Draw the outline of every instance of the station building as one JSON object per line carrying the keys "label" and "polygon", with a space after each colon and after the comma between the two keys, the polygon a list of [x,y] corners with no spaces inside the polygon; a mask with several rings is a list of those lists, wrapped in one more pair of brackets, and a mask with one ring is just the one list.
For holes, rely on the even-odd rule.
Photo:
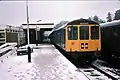
{"label": "station building", "polygon": [[[48,36],[49,32],[53,29],[54,25],[54,23],[38,23],[40,24],[36,23],[38,24],[29,24],[29,36],[30,44],[43,43],[49,42]],[[25,34],[25,39],[27,44],[27,24],[22,24],[22,26],[24,30]]]}
{"label": "station building", "polygon": [[14,42],[18,43],[18,45],[21,45],[26,43],[25,40],[25,34],[23,30],[23,27],[22,26],[14,27],[16,26],[6,25],[1,25],[0,28],[0,45],[7,43]]}

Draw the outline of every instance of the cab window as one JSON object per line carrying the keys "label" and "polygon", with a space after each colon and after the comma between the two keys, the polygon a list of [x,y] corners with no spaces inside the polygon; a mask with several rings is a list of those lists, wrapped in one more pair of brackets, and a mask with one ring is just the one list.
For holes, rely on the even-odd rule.
{"label": "cab window", "polygon": [[76,26],[69,26],[67,30],[68,32],[68,40],[77,40],[78,38],[78,27]]}
{"label": "cab window", "polygon": [[80,34],[80,40],[88,40],[89,38],[89,26],[80,26],[80,32],[79,30]]}
{"label": "cab window", "polygon": [[97,26],[91,26],[91,39],[99,39],[99,27]]}

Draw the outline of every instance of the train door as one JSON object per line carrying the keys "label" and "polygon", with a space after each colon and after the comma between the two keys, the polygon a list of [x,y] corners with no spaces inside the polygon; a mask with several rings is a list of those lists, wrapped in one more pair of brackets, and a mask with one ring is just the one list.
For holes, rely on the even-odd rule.
{"label": "train door", "polygon": [[70,26],[67,26],[66,31],[66,51],[70,52],[74,52],[79,51],[79,47],[78,43],[79,45],[78,34],[78,26],[72,26],[74,25]]}
{"label": "train door", "polygon": [[90,28],[90,50],[93,51],[100,50],[101,46],[101,42],[100,33],[100,27],[99,26],[91,25]]}
{"label": "train door", "polygon": [[79,30],[79,50],[85,52],[83,51],[88,51],[89,49],[89,26],[87,25],[80,25]]}

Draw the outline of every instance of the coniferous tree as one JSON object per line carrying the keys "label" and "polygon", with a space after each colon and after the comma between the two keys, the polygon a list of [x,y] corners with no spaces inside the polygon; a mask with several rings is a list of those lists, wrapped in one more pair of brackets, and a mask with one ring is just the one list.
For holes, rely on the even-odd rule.
{"label": "coniferous tree", "polygon": [[119,20],[120,18],[120,9],[116,11],[115,14],[114,20]]}
{"label": "coniferous tree", "polygon": [[107,21],[107,22],[111,22],[112,20],[112,16],[110,12],[108,12],[108,16],[106,17]]}
{"label": "coniferous tree", "polygon": [[99,19],[98,16],[95,15],[93,18],[93,20],[99,23]]}
{"label": "coniferous tree", "polygon": [[92,20],[98,23],[105,23],[105,20],[100,19],[99,17],[95,15],[94,17],[89,17],[88,20]]}
{"label": "coniferous tree", "polygon": [[92,20],[91,16],[90,18],[89,16],[88,20]]}

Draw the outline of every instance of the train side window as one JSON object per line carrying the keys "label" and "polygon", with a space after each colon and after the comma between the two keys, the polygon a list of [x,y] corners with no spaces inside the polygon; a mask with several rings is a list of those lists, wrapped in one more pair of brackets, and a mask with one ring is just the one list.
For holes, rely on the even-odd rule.
{"label": "train side window", "polygon": [[99,27],[97,26],[91,26],[91,39],[99,39]]}
{"label": "train side window", "polygon": [[77,40],[78,38],[78,27],[76,26],[69,26],[68,29],[68,39],[71,40]]}
{"label": "train side window", "polygon": [[114,32],[115,33],[118,35],[120,35],[120,31],[119,26],[115,26],[114,28],[113,26]]}
{"label": "train side window", "polygon": [[88,40],[89,38],[89,26],[80,26],[80,39],[83,40]]}

